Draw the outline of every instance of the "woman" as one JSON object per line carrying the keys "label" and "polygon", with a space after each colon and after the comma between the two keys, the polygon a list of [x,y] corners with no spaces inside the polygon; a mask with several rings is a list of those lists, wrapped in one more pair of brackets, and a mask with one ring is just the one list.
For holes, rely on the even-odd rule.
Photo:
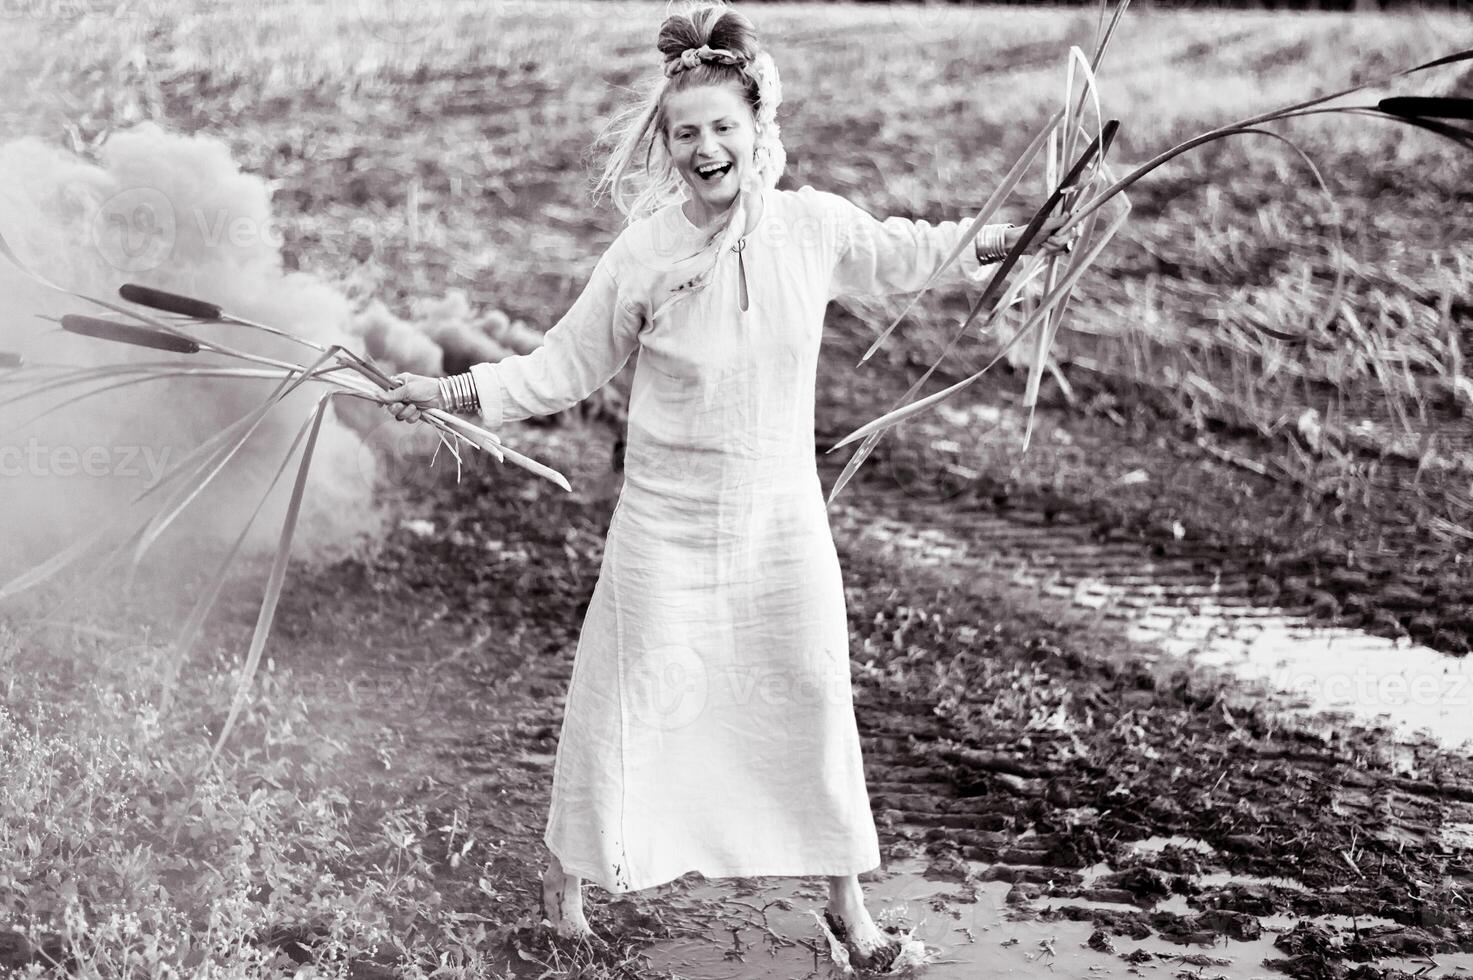
{"label": "woman", "polygon": [[[558,750],[545,841],[552,855],[542,882],[545,910],[561,935],[590,935],[581,903],[582,878],[614,893],[649,888],[695,870],[706,876],[828,876],[830,926],[858,962],[885,967],[897,949],[866,912],[858,875],[881,864],[852,703],[844,593],[817,471],[814,438],[815,375],[825,308],[834,296],[916,292],[964,232],[960,223],[876,219],[839,196],[812,189],[777,190],[785,159],[774,114],[781,98],[777,72],[746,17],[715,3],[664,20],[657,43],[665,68],[646,101],[615,124],[616,144],[600,182],[629,219],[576,302],[533,353],[482,364],[451,380],[399,375],[400,386],[382,396],[398,419],[414,422],[427,407],[479,413],[487,427],[565,409],[606,383],[639,350],[629,403],[624,485],[612,519],[599,576],[579,639]],[[961,275],[974,283],[1020,231],[991,225],[960,261]],[[637,175],[644,181],[631,206],[624,193]]]}

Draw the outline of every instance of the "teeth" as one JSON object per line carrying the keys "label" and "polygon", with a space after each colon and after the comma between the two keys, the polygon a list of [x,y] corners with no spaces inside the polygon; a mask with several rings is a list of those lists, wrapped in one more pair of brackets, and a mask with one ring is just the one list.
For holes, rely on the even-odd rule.
{"label": "teeth", "polygon": [[721,164],[716,166],[699,168],[697,172],[704,177],[708,177],[713,174],[721,171],[727,168],[729,164]]}

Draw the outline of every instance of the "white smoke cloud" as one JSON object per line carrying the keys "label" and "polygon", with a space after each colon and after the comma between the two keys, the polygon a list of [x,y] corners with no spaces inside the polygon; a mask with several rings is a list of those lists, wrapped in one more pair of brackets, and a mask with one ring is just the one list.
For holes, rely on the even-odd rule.
{"label": "white smoke cloud", "polygon": [[[0,144],[0,231],[32,270],[69,289],[117,301],[118,286],[132,281],[217,302],[228,311],[327,345],[340,342],[362,352],[350,303],[336,288],[310,275],[283,270],[266,181],[240,170],[223,141],[183,136],[146,124],[110,136],[93,164],[35,138]],[[260,403],[275,384],[265,380],[184,379],[145,383],[100,395],[18,429],[46,401],[0,405],[0,568],[9,577],[118,514],[154,474]],[[383,517],[373,506],[374,458],[336,410],[322,424],[293,554],[329,554],[379,530]],[[225,363],[220,355],[179,356],[66,334],[35,315],[103,314],[97,306],[44,289],[0,261],[0,290],[7,299],[0,317],[0,351],[20,352],[29,364],[99,365],[162,360],[188,361],[190,366]],[[247,447],[183,516],[178,534],[234,539],[324,386],[315,383],[278,406]],[[242,327],[219,324],[187,328],[238,348],[304,364],[321,356],[313,350]],[[247,544],[254,550],[274,549],[295,468],[285,474]],[[33,374],[0,369],[0,399],[18,390],[13,381]],[[364,405],[357,418],[382,409]]]}

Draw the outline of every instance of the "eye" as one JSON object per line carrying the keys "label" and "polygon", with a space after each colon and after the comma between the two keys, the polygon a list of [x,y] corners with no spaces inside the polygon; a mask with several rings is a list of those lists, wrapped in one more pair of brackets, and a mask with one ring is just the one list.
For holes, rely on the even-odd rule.
{"label": "eye", "polygon": [[733,127],[729,124],[719,126],[719,130],[723,132],[730,131]]}

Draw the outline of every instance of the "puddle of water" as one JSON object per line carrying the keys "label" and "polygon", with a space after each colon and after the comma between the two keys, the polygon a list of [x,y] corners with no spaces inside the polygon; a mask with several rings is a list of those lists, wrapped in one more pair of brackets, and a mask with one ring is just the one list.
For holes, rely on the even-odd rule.
{"label": "puddle of water", "polygon": [[[1211,872],[1190,877],[1194,884],[1204,888],[1222,887],[1231,884],[1250,887],[1277,888],[1299,892],[1308,892],[1307,888],[1299,881],[1290,878],[1237,875],[1227,872]],[[1126,851],[1141,855],[1159,854],[1168,846],[1195,853],[1207,859],[1216,857],[1218,852],[1210,845],[1203,841],[1178,835],[1146,838],[1126,846]],[[1147,906],[1146,911],[1165,911],[1183,915],[1196,914],[1203,910],[1191,907],[1186,896],[1173,894]],[[1100,877],[1115,871],[1108,863],[1101,862],[1080,870],[1082,888],[1094,887]],[[1085,900],[1070,900],[1066,904],[1089,908],[1140,910],[1138,905]],[[1292,921],[1287,920],[1283,928],[1292,928]]]}
{"label": "puddle of water", "polygon": [[[931,960],[913,974],[936,980],[973,980],[980,976],[1112,978],[1155,974],[1169,978],[1186,969],[1200,976],[1242,980],[1273,975],[1262,962],[1286,956],[1271,944],[1278,931],[1287,931],[1301,920],[1350,928],[1350,919],[1264,917],[1264,936],[1250,942],[1223,940],[1212,946],[1176,945],[1155,935],[1141,941],[1111,937],[1117,952],[1099,951],[1087,945],[1095,926],[1086,922],[1037,920],[1033,914],[1053,906],[1129,907],[1071,901],[1041,900],[1024,909],[1006,904],[1007,882],[978,883],[975,902],[961,901],[962,884],[924,879],[925,863],[914,859],[893,863],[877,880],[865,883],[869,907],[879,921],[914,930],[913,937],[925,943]],[[645,953],[653,966],[689,980],[828,980],[843,976],[829,958],[814,914],[821,914],[825,892],[824,879],[747,879],[756,887],[737,889],[727,882],[692,879],[694,883],[664,900],[713,916],[703,935],[686,936],[653,946]],[[1438,955],[1440,972],[1473,971],[1473,954]],[[1414,972],[1427,965],[1425,960],[1387,959],[1374,964]],[[1141,948],[1154,957],[1141,965],[1128,962],[1121,955]],[[1194,954],[1221,960],[1204,966],[1179,959]],[[1377,923],[1360,918],[1361,928]],[[975,864],[977,874],[987,865]]]}
{"label": "puddle of water", "polygon": [[[1035,538],[1027,555],[948,554],[948,565],[992,569],[1032,588],[1095,609],[1102,619],[1121,620],[1127,636],[1203,665],[1222,669],[1280,694],[1288,711],[1337,714],[1389,730],[1393,738],[1406,739],[1423,732],[1454,749],[1473,744],[1473,658],[1452,658],[1430,649],[1353,630],[1321,626],[1295,611],[1254,606],[1240,582],[1219,589],[1216,577],[1181,567],[1132,566],[1129,577],[1117,576],[1089,558],[1085,571],[1056,568],[1044,557],[1051,542]],[[1159,955],[1140,965],[1087,946],[1093,924],[1067,921],[1044,922],[1004,901],[1010,887],[1005,881],[979,884],[972,904],[955,898],[960,886],[924,880],[921,864],[900,862],[885,879],[866,886],[872,912],[894,908],[937,957],[922,975],[943,978],[1005,974],[1110,977],[1159,972],[1229,978],[1270,976],[1262,962],[1287,955],[1271,946],[1275,935],[1305,921],[1345,931],[1396,924],[1380,918],[1260,916],[1265,935],[1252,942],[1222,941],[1210,948],[1177,946],[1155,935],[1140,943],[1114,938],[1119,953],[1140,949]],[[655,961],[682,976],[826,977],[836,975],[818,955],[821,934],[809,911],[823,908],[821,880],[817,891],[791,898],[791,909],[767,908],[767,926],[797,941],[785,946],[770,942],[762,957],[744,954],[746,961],[730,973],[704,973],[713,958],[711,939],[693,940],[677,954]],[[1439,955],[1436,961],[1407,959],[1378,961],[1375,966],[1419,973],[1431,966],[1446,974],[1473,971],[1473,954]],[[1304,891],[1300,882],[1284,878],[1251,878],[1216,872],[1193,878],[1202,887],[1245,885]],[[1449,822],[1440,833],[1448,849],[1473,847],[1473,822]],[[1136,911],[1135,905],[1044,898],[1027,907],[1034,911],[1063,906]],[[1169,844],[1213,854],[1210,846],[1185,838],[1154,838],[1136,843],[1137,850],[1160,850]],[[1194,914],[1184,897],[1172,895],[1149,910]],[[773,879],[757,905],[786,894],[781,879]],[[1179,956],[1200,952],[1226,962],[1187,964]],[[936,541],[913,535],[905,544],[934,547]],[[705,884],[707,899],[719,902],[720,888]],[[742,933],[739,919],[727,918],[733,938]],[[1096,867],[1083,872],[1087,883],[1108,869]],[[1024,528],[1015,537],[1033,536]]]}
{"label": "puddle of water", "polygon": [[1228,872],[1212,872],[1195,877],[1194,881],[1203,888],[1220,887],[1232,884],[1270,888],[1275,888],[1304,893],[1310,892],[1302,883],[1294,879],[1278,877],[1258,877],[1232,874]]}
{"label": "puddle of water", "polygon": [[1207,856],[1216,856],[1216,849],[1204,841],[1179,835],[1170,836],[1153,836],[1130,843],[1127,847],[1128,850],[1143,854],[1158,854],[1164,851],[1166,847],[1173,846],[1181,850],[1191,850]]}
{"label": "puddle of water", "polygon": [[1224,620],[1192,615],[1178,624],[1176,633],[1150,638],[1169,651],[1194,658],[1197,662],[1231,670],[1235,675],[1268,684],[1275,690],[1304,698],[1311,710],[1341,711],[1368,723],[1388,725],[1396,738],[1407,738],[1423,731],[1450,748],[1462,748],[1473,740],[1473,658],[1453,658],[1425,647],[1345,629],[1318,627],[1288,618],[1266,616],[1250,623],[1236,621],[1226,630]]}
{"label": "puddle of water", "polygon": [[1451,822],[1443,825],[1439,830],[1439,837],[1444,847],[1449,850],[1468,850],[1473,849],[1473,823],[1459,822]]}
{"label": "puddle of water", "polygon": [[1469,748],[1473,735],[1473,657],[1454,658],[1422,646],[1344,628],[1324,627],[1302,618],[1244,604],[1223,604],[1210,589],[1186,589],[1173,585],[1174,595],[1166,599],[1155,586],[1133,585],[1125,587],[1094,578],[1068,582],[1020,570],[1015,576],[1046,591],[1128,621],[1127,637],[1270,686],[1274,691],[1303,699],[1305,712],[1339,711],[1367,723],[1387,726],[1397,739],[1427,733],[1449,748]]}
{"label": "puddle of water", "polygon": [[1228,671],[1304,701],[1299,710],[1343,712],[1360,721],[1389,728],[1393,738],[1407,739],[1424,732],[1452,749],[1473,748],[1473,657],[1455,658],[1403,640],[1393,640],[1351,629],[1327,627],[1294,613],[1253,604],[1242,582],[1222,583],[1218,575],[1187,560],[1170,563],[1105,553],[1089,541],[1070,541],[1068,529],[1035,526],[995,517],[977,529],[987,548],[959,547],[945,532],[935,528],[916,529],[902,520],[868,517],[862,534],[908,550],[932,563],[992,569],[1021,584],[1098,611],[1106,619],[1123,622],[1129,637]]}

